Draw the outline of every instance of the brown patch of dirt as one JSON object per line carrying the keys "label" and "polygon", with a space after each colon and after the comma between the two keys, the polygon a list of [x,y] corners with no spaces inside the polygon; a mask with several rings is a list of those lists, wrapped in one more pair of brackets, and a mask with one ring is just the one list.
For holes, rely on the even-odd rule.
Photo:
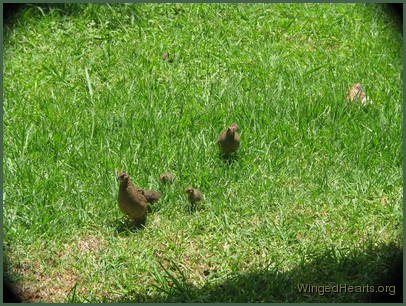
{"label": "brown patch of dirt", "polygon": [[158,215],[156,215],[151,222],[151,225],[155,226],[159,226],[161,222],[160,216]]}
{"label": "brown patch of dirt", "polygon": [[[71,267],[71,266],[64,268],[64,261],[68,260],[68,264],[74,258],[65,259],[71,255],[82,255],[93,256],[105,246],[105,241],[100,237],[92,235],[86,235],[78,239],[73,241],[65,246],[64,250],[54,253],[53,260],[54,264],[44,265],[37,261],[33,262],[19,262],[15,267],[15,273],[22,275],[30,275],[31,279],[21,281],[13,285],[17,294],[23,302],[65,302],[68,295],[76,285],[82,282],[81,272]],[[59,266],[59,272],[55,271]],[[83,291],[83,289],[78,289],[78,291]]]}
{"label": "brown patch of dirt", "polygon": [[80,282],[81,278],[78,272],[73,270],[71,271],[66,271],[62,274],[58,273],[47,275],[43,273],[39,273],[36,280],[26,281],[15,284],[14,287],[17,295],[21,298],[22,302],[64,302],[67,296],[76,283]]}
{"label": "brown patch of dirt", "polygon": [[91,236],[93,235],[89,235],[84,237],[83,237],[77,241],[76,246],[79,252],[83,253],[91,251],[92,252],[96,252],[100,250],[104,247],[104,241],[101,237]]}

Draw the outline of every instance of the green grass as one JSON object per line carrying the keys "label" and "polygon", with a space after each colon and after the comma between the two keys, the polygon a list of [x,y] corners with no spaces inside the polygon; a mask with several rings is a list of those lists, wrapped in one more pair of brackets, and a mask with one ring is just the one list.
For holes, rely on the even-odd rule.
{"label": "green grass", "polygon": [[[402,37],[391,17],[377,4],[76,4],[29,6],[19,12],[11,26],[5,28],[4,65],[4,237],[8,268],[19,289],[28,301],[88,302],[127,301],[185,301],[210,302],[233,301],[348,302],[362,300],[363,294],[340,293],[323,295],[298,293],[297,284],[327,285],[341,283],[352,285],[378,285],[377,274],[390,266],[392,256],[402,244]],[[115,173],[126,169],[137,185],[163,192],[163,198],[150,209],[146,229],[134,231],[127,227],[117,206],[117,185]],[[233,121],[240,125],[242,143],[236,160],[229,165],[220,159],[215,141],[219,132]],[[361,82],[374,103],[366,107],[343,102],[347,88],[354,82]],[[189,210],[184,190],[189,184],[198,187],[205,195],[205,200],[193,214]],[[158,174],[170,170],[178,176],[172,185],[161,186]],[[173,63],[161,60],[164,51],[176,54]]]}

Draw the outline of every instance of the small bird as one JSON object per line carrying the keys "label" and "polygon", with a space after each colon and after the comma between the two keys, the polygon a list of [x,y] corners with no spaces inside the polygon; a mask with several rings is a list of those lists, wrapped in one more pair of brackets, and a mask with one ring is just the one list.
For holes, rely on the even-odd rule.
{"label": "small bird", "polygon": [[364,105],[370,103],[370,104],[374,103],[372,101],[366,94],[363,90],[362,85],[359,83],[355,83],[348,89],[347,93],[346,100],[352,102],[358,100]]}
{"label": "small bird", "polygon": [[202,200],[203,198],[203,196],[202,192],[197,189],[190,186],[185,189],[186,194],[187,193],[189,201],[193,205],[198,202]]}
{"label": "small bird", "polygon": [[224,154],[228,154],[234,152],[239,148],[240,144],[240,135],[236,132],[239,127],[236,123],[233,123],[226,129],[221,132],[218,138],[218,142],[220,149]]}
{"label": "small bird", "polygon": [[142,190],[142,192],[148,203],[153,203],[157,201],[161,198],[161,194],[159,192],[152,190]]}
{"label": "small bird", "polygon": [[173,174],[169,172],[165,172],[160,175],[160,181],[164,183],[169,183],[173,181],[174,179],[174,174]]}
{"label": "small bird", "polygon": [[176,53],[174,53],[164,52],[162,58],[164,61],[173,62],[176,55]]}
{"label": "small bird", "polygon": [[143,193],[143,190],[133,184],[129,176],[126,172],[121,172],[117,177],[117,179],[120,183],[118,197],[118,201],[119,207],[122,212],[127,215],[138,224],[143,224],[146,222],[147,212],[147,200]]}

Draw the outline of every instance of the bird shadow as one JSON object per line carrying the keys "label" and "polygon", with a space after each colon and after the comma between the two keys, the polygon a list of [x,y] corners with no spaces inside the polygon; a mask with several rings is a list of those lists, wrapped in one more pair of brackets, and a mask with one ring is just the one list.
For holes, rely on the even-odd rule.
{"label": "bird shadow", "polygon": [[160,203],[158,202],[159,203],[148,204],[147,207],[147,212],[149,213],[153,213],[158,212],[162,208]]}
{"label": "bird shadow", "polygon": [[199,210],[197,209],[197,205],[195,204],[189,204],[188,206],[187,204],[186,210],[189,214],[193,214],[197,212],[195,211]]}
{"label": "bird shadow", "polygon": [[226,165],[231,165],[237,161],[238,161],[239,157],[238,154],[232,153],[231,154],[219,153],[219,157],[221,158]]}
{"label": "bird shadow", "polygon": [[144,229],[145,227],[145,222],[143,223],[137,223],[131,220],[126,218],[122,218],[114,221],[113,224],[114,225],[116,234],[125,235],[129,235],[130,233],[134,233]]}

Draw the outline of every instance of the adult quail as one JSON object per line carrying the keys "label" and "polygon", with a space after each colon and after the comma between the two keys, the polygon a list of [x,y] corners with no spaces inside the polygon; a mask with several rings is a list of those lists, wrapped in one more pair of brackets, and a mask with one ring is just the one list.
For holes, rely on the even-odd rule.
{"label": "adult quail", "polygon": [[218,138],[218,142],[220,149],[224,154],[228,154],[234,152],[239,148],[240,144],[240,135],[236,132],[239,127],[236,123],[233,123],[226,129],[221,132]]}
{"label": "adult quail", "polygon": [[169,172],[165,172],[167,173],[162,173],[160,176],[160,181],[164,183],[168,183],[173,181],[174,179],[174,174],[173,174]]}
{"label": "adult quail", "polygon": [[203,199],[203,195],[202,192],[195,188],[191,187],[187,187],[185,190],[188,196],[188,198],[191,204],[193,205],[198,202],[202,200]]}
{"label": "adult quail", "polygon": [[157,201],[161,198],[161,194],[157,191],[153,190],[145,190],[140,187],[135,185],[131,182],[132,185],[134,190],[136,190],[143,195],[146,199],[148,203],[153,203]]}
{"label": "adult quail", "polygon": [[147,212],[147,200],[143,193],[143,190],[133,184],[129,176],[126,172],[121,172],[117,177],[117,179],[120,183],[118,197],[118,201],[119,207],[122,212],[127,215],[133,220],[137,223],[144,224],[146,220]]}

